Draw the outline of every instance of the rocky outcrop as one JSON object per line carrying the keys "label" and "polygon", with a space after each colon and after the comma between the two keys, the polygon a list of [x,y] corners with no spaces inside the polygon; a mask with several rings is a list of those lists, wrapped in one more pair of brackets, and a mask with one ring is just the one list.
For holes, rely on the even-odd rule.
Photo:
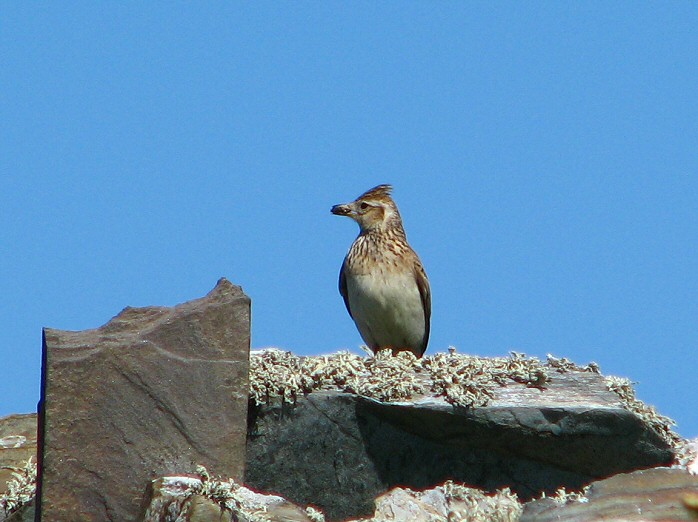
{"label": "rocky outcrop", "polygon": [[197,464],[203,464],[213,471],[241,480],[244,471],[248,383],[250,300],[239,288],[222,278],[206,297],[173,307],[127,308],[100,329],[77,332],[44,329],[42,396],[40,415],[40,467],[38,507],[44,520],[134,520],[138,514],[144,487],[155,477],[194,470]]}
{"label": "rocky outcrop", "polygon": [[[671,430],[671,421],[637,400],[628,380],[602,376],[594,363],[583,367],[549,356],[546,362],[513,353],[509,357],[485,358],[457,354],[454,350],[419,359],[407,353],[363,357],[343,352],[321,357],[302,357],[272,349],[252,353],[247,387],[247,333],[234,325],[249,318],[249,302],[238,288],[223,280],[206,298],[172,308],[127,309],[101,329],[79,333],[46,331],[44,378],[44,502],[44,520],[96,520],[267,521],[476,521],[633,519],[639,512],[644,520],[689,520],[698,510],[697,479],[686,470],[698,471],[695,452]],[[32,520],[33,504],[23,506],[31,496],[32,466],[16,467],[10,495],[0,498],[0,506],[10,506],[8,522]],[[0,439],[7,445],[30,443],[27,429],[4,429],[0,419]]]}
{"label": "rocky outcrop", "polygon": [[[253,358],[253,387],[262,367],[276,395],[296,398],[294,402],[271,400],[250,406],[246,485],[260,491],[277,493],[300,505],[312,504],[322,509],[331,521],[372,515],[376,497],[397,486],[423,491],[450,480],[487,491],[509,487],[523,502],[561,489],[578,490],[596,479],[633,470],[671,464],[676,451],[671,438],[653,428],[656,417],[643,418],[638,412],[631,411],[622,396],[612,390],[615,385],[597,372],[551,361],[545,364],[515,356],[505,360],[479,360],[454,354],[444,355],[441,361],[410,359],[409,355],[383,360],[380,365],[365,358],[362,363],[348,356],[333,356],[319,362],[289,360],[282,354],[270,352],[255,355],[275,362],[266,368]],[[478,367],[478,376],[487,397],[458,395],[452,390],[436,392],[446,385],[438,380],[445,375],[456,376],[461,366]],[[405,391],[404,395],[385,400],[339,391],[361,388],[367,393],[385,397],[386,389],[369,387],[375,375],[394,376]],[[300,375],[314,375],[308,384],[323,382],[317,390],[302,396],[278,387],[296,387]],[[452,403],[465,399],[485,402],[475,408]],[[499,376],[494,385],[485,379]],[[451,386],[462,391],[463,386],[451,382]]]}

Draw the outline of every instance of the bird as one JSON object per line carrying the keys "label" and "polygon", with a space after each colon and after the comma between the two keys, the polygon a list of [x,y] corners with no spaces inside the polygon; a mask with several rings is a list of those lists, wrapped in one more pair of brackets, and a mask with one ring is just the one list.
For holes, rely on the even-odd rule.
{"label": "bird", "polygon": [[408,243],[398,208],[391,196],[392,185],[383,184],[368,190],[351,203],[334,205],[331,209],[332,214],[349,217],[359,224],[360,231],[345,257],[339,275],[339,290],[348,311],[365,343],[374,354],[383,349],[391,349],[394,355],[405,350],[411,352],[418,358],[422,357],[426,350],[430,334],[431,294],[428,278],[419,257]]}

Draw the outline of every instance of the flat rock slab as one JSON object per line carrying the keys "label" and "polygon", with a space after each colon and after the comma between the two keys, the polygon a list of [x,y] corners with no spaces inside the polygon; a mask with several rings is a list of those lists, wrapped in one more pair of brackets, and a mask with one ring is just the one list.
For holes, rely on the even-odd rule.
{"label": "flat rock slab", "polygon": [[44,520],[83,520],[118,521],[135,520],[140,511],[143,493],[149,481],[160,476],[194,471],[197,464],[205,465],[211,472],[241,480],[244,474],[250,331],[250,301],[240,288],[222,278],[208,296],[173,307],[127,308],[105,325],[97,329],[75,332],[44,329],[42,395],[39,419],[41,469],[39,478],[38,507]]}
{"label": "flat rock slab", "polygon": [[553,500],[547,499],[531,502],[525,506],[520,522],[550,522],[563,520],[569,522],[588,522],[600,520],[629,521],[686,521],[698,519],[698,510],[688,508],[687,500],[698,495],[698,477],[680,469],[658,468],[617,475],[592,484],[584,502],[571,502],[561,505]]}
{"label": "flat rock slab", "polygon": [[618,395],[608,390],[603,376],[593,373],[574,371],[554,374],[543,390],[514,383],[498,388],[488,406],[472,408],[456,408],[441,397],[416,397],[410,400],[389,403],[332,390],[317,391],[299,398],[295,405],[275,401],[270,404],[252,407],[248,438],[246,486],[281,495],[298,504],[319,506],[331,521],[372,515],[374,498],[397,486],[420,490],[433,487],[449,479],[488,491],[509,487],[524,501],[545,493],[552,494],[561,487],[571,490],[579,489],[596,479],[637,469],[669,464],[673,458],[673,449],[639,417],[623,407]]}
{"label": "flat rock slab", "polygon": [[[403,402],[387,403],[372,401],[383,417],[406,431],[449,446],[467,448],[475,447],[549,466],[556,471],[574,473],[586,481],[632,470],[670,464],[673,459],[673,449],[638,416],[624,407],[618,395],[608,390],[603,376],[593,373],[573,371],[553,374],[550,382],[543,389],[523,386],[512,383],[494,390],[493,398],[487,406],[467,409],[452,406],[441,397],[425,397]],[[517,480],[512,489],[525,499],[535,496],[540,487],[539,481]],[[561,483],[569,488],[574,485]]]}

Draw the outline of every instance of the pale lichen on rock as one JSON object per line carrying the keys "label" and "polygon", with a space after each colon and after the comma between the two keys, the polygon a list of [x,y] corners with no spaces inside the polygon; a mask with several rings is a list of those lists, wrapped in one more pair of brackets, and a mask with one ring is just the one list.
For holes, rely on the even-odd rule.
{"label": "pale lichen on rock", "polygon": [[[588,498],[589,486],[580,491],[567,491],[566,488],[562,487],[557,490],[554,496],[549,497],[555,502],[562,505],[572,502],[577,502],[584,503],[588,502]],[[546,498],[545,492],[541,498]]]}
{"label": "pale lichen on rock", "polygon": [[424,380],[419,378],[424,371],[419,361],[411,352],[400,352],[394,357],[390,350],[381,350],[374,357],[364,358],[363,362],[365,371],[352,374],[347,380],[344,391],[386,402],[404,400],[414,396],[428,393],[429,389]]}
{"label": "pale lichen on rock", "polygon": [[[277,495],[260,494],[232,480],[212,476],[204,466],[197,466],[198,477],[183,476],[165,477],[154,481],[155,488],[142,520],[146,522],[154,522],[164,520],[213,520],[247,522],[272,522],[280,520],[303,522],[325,522],[323,513],[311,507],[302,508]],[[198,512],[203,508],[208,514],[202,517]]]}
{"label": "pale lichen on rock", "polygon": [[450,480],[440,486],[449,502],[450,508],[448,520],[459,520],[471,522],[485,522],[489,521],[500,522],[513,522],[519,519],[523,509],[518,497],[507,488],[501,489],[493,493],[486,493],[481,490],[455,483]]}
{"label": "pale lichen on rock", "polygon": [[37,465],[31,457],[23,467],[12,467],[12,478],[7,484],[7,490],[0,498],[0,509],[6,517],[30,502],[34,498],[36,490]]}
{"label": "pale lichen on rock", "polygon": [[513,381],[528,386],[543,387],[549,379],[547,370],[537,358],[525,358],[525,355],[512,352],[509,357],[488,358],[456,354],[453,351],[449,353],[438,353],[422,360],[422,366],[428,370],[432,380],[431,391],[439,395],[443,395],[448,402],[456,406],[467,407],[478,407],[485,406],[493,396],[495,389]]}
{"label": "pale lichen on rock", "polygon": [[638,416],[655,432],[670,445],[677,449],[677,461],[681,461],[684,457],[683,453],[690,452],[687,448],[686,441],[671,429],[677,423],[672,419],[658,413],[654,407],[643,402],[636,397],[636,393],[632,383],[629,379],[615,376],[605,376],[607,388],[618,395],[626,408],[634,413]]}
{"label": "pale lichen on rock", "polygon": [[564,372],[575,371],[595,373],[600,374],[600,369],[598,364],[594,362],[591,362],[585,366],[580,366],[566,358],[557,358],[551,354],[547,354],[546,366],[550,368],[555,369],[559,372],[564,373]]}
{"label": "pale lichen on rock", "polygon": [[275,349],[267,349],[251,353],[250,366],[250,395],[256,404],[264,404],[275,398],[292,403],[302,394],[321,389],[335,389],[386,402],[404,400],[427,394],[442,396],[451,404],[462,407],[477,407],[487,405],[497,387],[513,383],[542,388],[549,379],[550,370],[569,371],[561,366],[550,367],[537,359],[513,352],[507,357],[488,358],[457,354],[453,350],[448,353],[440,353],[419,359],[409,352],[400,352],[395,356],[388,350],[379,351],[374,357],[362,357],[346,352],[323,356],[301,356]]}

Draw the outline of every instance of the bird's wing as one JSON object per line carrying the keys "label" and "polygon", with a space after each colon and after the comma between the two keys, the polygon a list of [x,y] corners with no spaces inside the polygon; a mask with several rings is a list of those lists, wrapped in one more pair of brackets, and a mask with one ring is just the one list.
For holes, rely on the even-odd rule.
{"label": "bird's wing", "polygon": [[421,346],[421,354],[423,355],[426,350],[430,333],[431,300],[431,295],[429,283],[426,273],[419,259],[416,259],[414,266],[414,274],[421,300],[424,314],[424,318],[425,330]]}
{"label": "bird's wing", "polygon": [[347,262],[345,258],[340,271],[339,278],[339,291],[344,301],[347,310],[350,316],[353,318],[349,303],[347,286],[346,271]]}

